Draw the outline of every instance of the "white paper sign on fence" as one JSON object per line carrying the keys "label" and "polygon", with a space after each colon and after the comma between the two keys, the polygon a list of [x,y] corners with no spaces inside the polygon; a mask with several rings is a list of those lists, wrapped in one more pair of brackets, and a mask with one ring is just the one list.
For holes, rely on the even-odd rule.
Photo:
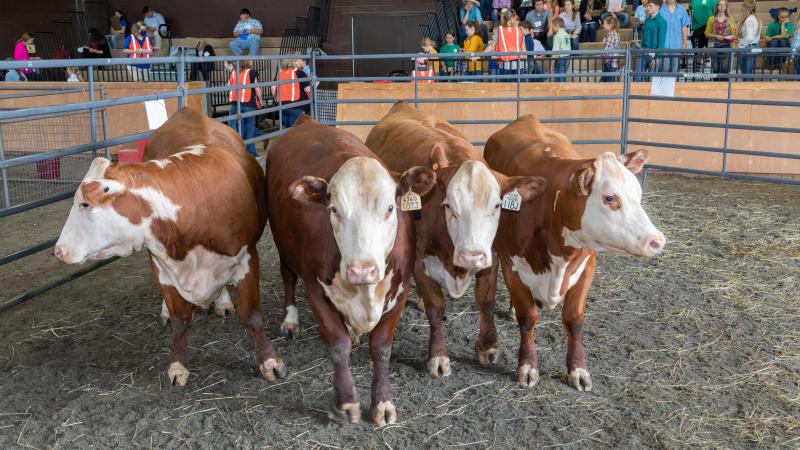
{"label": "white paper sign on fence", "polygon": [[147,116],[149,129],[153,130],[158,128],[166,122],[168,118],[165,102],[162,98],[158,100],[148,101],[144,102]]}
{"label": "white paper sign on fence", "polygon": [[674,97],[675,89],[676,77],[652,77],[651,82],[651,95],[657,96],[661,96]]}

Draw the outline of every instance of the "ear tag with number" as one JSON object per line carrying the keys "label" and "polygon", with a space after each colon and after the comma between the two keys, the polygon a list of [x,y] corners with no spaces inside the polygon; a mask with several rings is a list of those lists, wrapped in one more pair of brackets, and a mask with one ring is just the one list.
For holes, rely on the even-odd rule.
{"label": "ear tag with number", "polygon": [[502,203],[502,208],[507,210],[514,211],[519,211],[521,207],[522,197],[515,188],[514,190],[507,193],[503,196]]}
{"label": "ear tag with number", "polygon": [[420,195],[412,191],[409,191],[401,197],[401,210],[406,211],[421,210],[421,199]]}

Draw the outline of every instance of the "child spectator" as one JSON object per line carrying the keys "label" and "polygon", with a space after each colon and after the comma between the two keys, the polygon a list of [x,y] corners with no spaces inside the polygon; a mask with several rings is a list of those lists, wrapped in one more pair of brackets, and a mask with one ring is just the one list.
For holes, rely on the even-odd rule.
{"label": "child spectator", "polygon": [[[526,21],[521,24],[521,26],[524,38],[525,48],[527,52],[544,52],[545,50],[541,43],[537,40],[533,38],[531,31],[532,27],[530,23]],[[541,65],[534,60],[539,57],[535,55],[527,55],[527,68],[526,73],[531,74],[543,74],[544,72]],[[533,78],[526,80],[530,82],[539,82],[543,81],[543,78]]]}
{"label": "child spectator", "polygon": [[[739,48],[746,50],[746,53],[740,54],[740,59],[739,66],[741,74],[753,74],[755,67],[755,56],[750,53],[750,49],[757,48],[759,43],[760,35],[761,23],[755,14],[757,10],[755,0],[745,0],[742,5],[743,18],[740,30],[740,37],[738,42]],[[743,81],[752,81],[752,77],[743,77]]]}
{"label": "child spectator", "polygon": [[[619,24],[618,18],[611,14],[603,20],[603,28],[607,33],[603,40],[605,46],[605,50],[614,50],[620,48],[620,41],[617,31]],[[619,59],[615,56],[604,58],[603,69],[604,72],[616,72],[619,67]],[[604,82],[612,82],[616,80],[617,76],[608,75],[604,75],[601,80]]]}
{"label": "child spectator", "polygon": [[[481,37],[477,33],[479,25],[474,22],[466,23],[465,29],[467,37],[464,42],[464,53],[479,53],[484,51],[484,43]],[[467,75],[481,75],[483,67],[479,57],[470,57],[467,66]]]}
{"label": "child spectator", "polygon": [[[570,37],[564,29],[564,19],[557,17],[552,21],[553,33],[553,51],[555,52],[571,50],[571,46]],[[563,74],[567,72],[570,64],[569,55],[565,54],[557,54],[553,56],[556,58],[554,64],[554,72],[557,74]],[[555,82],[561,82],[565,81],[565,76],[555,76]]]}
{"label": "child spectator", "polygon": [[460,37],[466,39],[466,23],[475,22],[479,25],[477,29],[485,38],[488,34],[488,29],[485,24],[482,23],[483,18],[480,12],[480,2],[477,0],[464,0],[463,5],[459,12],[459,18],[460,22],[459,29]]}
{"label": "child spectator", "polygon": [[[648,14],[643,27],[641,47],[644,49],[662,49],[666,47],[666,43],[667,25],[666,20],[660,13],[660,7],[656,1],[648,1],[646,8]],[[642,54],[637,63],[637,72],[656,71],[658,66],[655,52],[654,53]],[[644,75],[637,75],[634,81],[645,81]]]}
{"label": "child spectator", "polygon": [[[718,48],[730,49],[736,38],[735,22],[728,10],[728,4],[727,0],[718,0],[717,4],[714,9],[713,14],[708,20],[705,30],[705,35],[709,42],[709,47]],[[728,53],[714,53],[712,56],[712,72],[718,74],[726,74],[730,73],[730,57]]]}
{"label": "child spectator", "polygon": [[579,39],[582,28],[581,23],[580,14],[576,11],[573,0],[564,0],[564,9],[559,16],[563,19],[565,31],[570,35],[572,50],[579,50]]}
{"label": "child spectator", "polygon": [[[28,49],[28,45],[33,45],[34,41],[34,37],[32,33],[26,31],[16,42],[13,53],[13,59],[16,61],[26,61],[31,59]],[[27,81],[37,81],[41,79],[39,73],[30,68],[22,68],[17,70],[18,73],[24,75]]]}
{"label": "child spectator", "polygon": [[[790,48],[790,40],[794,30],[794,25],[790,21],[790,12],[786,6],[778,9],[775,21],[768,26],[766,32],[766,40],[768,48]],[[788,59],[783,56],[768,56],[766,66],[768,70],[779,69],[781,64]]]}
{"label": "child spectator", "polygon": [[[415,63],[415,72],[423,72],[428,73],[431,69],[434,73],[438,72],[439,65],[433,57],[418,57],[414,59]],[[429,38],[423,38],[420,42],[420,53],[431,55],[438,53],[434,47],[435,43]],[[425,82],[432,82],[432,80],[425,80]],[[423,75],[426,76],[433,76],[433,74],[429,75]]]}
{"label": "child spectator", "polygon": [[[485,65],[487,68],[488,73],[490,77],[490,81],[493,82],[498,81],[493,78],[498,72],[498,67],[497,58],[493,57],[485,57],[486,61]],[[484,50],[484,53],[491,53],[497,51],[497,44],[495,40],[490,40],[487,44]]]}
{"label": "child spectator", "polygon": [[82,81],[79,75],[78,70],[76,67],[67,67],[66,70],[67,79],[65,80],[68,82],[80,82]]}
{"label": "child spectator", "polygon": [[[523,51],[524,43],[522,30],[518,26],[516,13],[512,10],[505,10],[501,18],[501,25],[497,29],[497,52],[519,52]],[[518,73],[521,69],[521,59],[519,55],[504,55],[499,57],[500,61],[499,69],[499,73],[504,75]]]}
{"label": "child spectator", "polygon": [[579,11],[582,21],[581,42],[595,42],[597,30],[600,25],[600,19],[604,5],[604,0],[582,0],[580,3]]}
{"label": "child spectator", "polygon": [[616,16],[619,21],[621,27],[626,27],[629,22],[629,16],[624,10],[626,6],[625,4],[625,0],[608,0],[606,11],[601,17],[601,21],[605,20],[605,18],[612,15]]}
{"label": "child spectator", "polygon": [[632,20],[634,33],[633,40],[638,41],[642,28],[647,16],[646,11],[646,5],[651,0],[643,0],[641,4],[639,4],[634,13],[634,16]]}
{"label": "child spectator", "polygon": [[[458,53],[460,50],[459,46],[455,43],[455,36],[453,32],[447,32],[445,36],[445,43],[439,50],[440,55],[447,53]],[[444,75],[453,75],[454,71],[455,61],[454,57],[441,56],[440,58],[442,61],[440,73]]]}

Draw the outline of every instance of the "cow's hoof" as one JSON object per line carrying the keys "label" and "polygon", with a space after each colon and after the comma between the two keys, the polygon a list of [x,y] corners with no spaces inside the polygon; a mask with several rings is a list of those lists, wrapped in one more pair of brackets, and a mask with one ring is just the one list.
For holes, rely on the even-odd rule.
{"label": "cow's hoof", "polygon": [[591,378],[589,373],[586,369],[582,368],[577,368],[569,373],[568,381],[570,386],[580,391],[584,391],[589,392],[592,388],[592,383]]}
{"label": "cow's hoof", "polygon": [[299,323],[295,321],[296,322],[290,322],[288,319],[281,323],[280,329],[281,335],[286,338],[293,339],[299,337]]}
{"label": "cow's hoof", "polygon": [[355,423],[359,423],[361,419],[361,412],[359,403],[344,403],[338,408],[334,406],[331,417],[333,419],[338,419],[342,420],[346,422]]}
{"label": "cow's hoof", "polygon": [[438,356],[432,358],[428,360],[427,365],[427,370],[431,377],[438,378],[440,375],[445,377],[451,375],[450,361],[447,356]]}
{"label": "cow's hoof", "polygon": [[377,426],[383,426],[396,423],[397,415],[395,405],[390,401],[381,401],[378,405],[373,407],[371,414],[373,424]]}
{"label": "cow's hoof", "polygon": [[538,384],[539,378],[539,373],[538,368],[535,368],[528,364],[523,364],[521,367],[520,365],[517,372],[518,384],[528,387],[533,387]]}
{"label": "cow's hoof", "polygon": [[495,364],[499,359],[500,355],[500,351],[497,347],[493,347],[485,350],[476,350],[478,360],[481,365],[485,365],[489,363]]}
{"label": "cow's hoof", "polygon": [[168,369],[167,374],[170,381],[172,385],[183,386],[187,384],[189,373],[188,369],[184,365],[176,361],[171,363]]}
{"label": "cow's hoof", "polygon": [[167,308],[166,303],[162,300],[160,319],[162,326],[165,326],[169,320],[169,312]]}
{"label": "cow's hoof", "polygon": [[278,359],[271,358],[261,363],[259,368],[262,375],[266,380],[271,382],[279,378],[286,378],[288,371],[285,365],[282,360]]}

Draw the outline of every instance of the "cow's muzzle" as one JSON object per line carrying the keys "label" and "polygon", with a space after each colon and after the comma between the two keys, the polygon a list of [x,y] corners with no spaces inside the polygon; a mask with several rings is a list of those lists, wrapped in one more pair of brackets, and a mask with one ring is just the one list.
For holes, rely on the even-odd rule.
{"label": "cow's muzzle", "polygon": [[367,263],[353,263],[348,265],[346,271],[347,281],[352,284],[376,284],[379,280],[379,272],[377,264],[371,262]]}
{"label": "cow's muzzle", "polygon": [[455,264],[458,266],[468,270],[481,270],[491,265],[491,257],[486,252],[480,251],[469,251],[465,250],[458,253],[455,259]]}

